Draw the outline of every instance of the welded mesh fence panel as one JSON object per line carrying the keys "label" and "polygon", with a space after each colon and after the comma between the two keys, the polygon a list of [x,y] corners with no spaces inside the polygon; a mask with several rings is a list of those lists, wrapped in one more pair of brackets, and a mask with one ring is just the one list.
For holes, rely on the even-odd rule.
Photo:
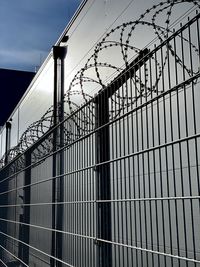
{"label": "welded mesh fence panel", "polygon": [[[112,254],[113,266],[198,266],[200,257],[199,212],[199,137],[199,84],[195,79],[198,75],[199,58],[192,53],[192,38],[199,36],[193,27],[193,37],[191,33],[191,25],[187,29],[181,31],[152,52],[152,56],[134,73],[132,79],[125,79],[126,83],[120,86],[110,100],[111,118],[116,121],[110,124],[109,128],[111,184],[112,236]],[[107,200],[100,205],[106,205]],[[126,76],[132,75],[127,72]]]}
{"label": "welded mesh fence panel", "polygon": [[[51,254],[52,220],[52,208],[50,204],[52,201],[52,180],[37,184],[39,181],[49,179],[47,178],[52,177],[52,157],[48,157],[44,162],[42,162],[38,165],[34,166],[31,170],[31,183],[36,184],[31,187],[31,198],[30,203],[36,203],[30,207],[30,225],[32,225],[30,228],[30,240],[29,244],[34,247],[35,247],[41,251],[45,252],[47,255],[41,253],[30,248],[30,253],[29,266],[38,266],[45,267],[50,265],[50,256],[46,256]],[[36,226],[42,226],[40,228]]]}
{"label": "welded mesh fence panel", "polygon": [[97,95],[71,114],[58,125],[51,129],[36,143],[23,154],[0,171],[0,208],[1,260],[10,267],[11,261],[26,266],[122,267],[152,267],[156,266],[173,267],[200,267],[200,182],[199,178],[200,134],[199,47],[199,14],[175,32],[168,32],[165,41],[150,49],[144,49],[107,87],[102,89]]}
{"label": "welded mesh fence panel", "polygon": [[96,158],[95,152],[96,148],[95,141],[95,133],[93,133],[95,126],[95,106],[93,102],[91,102],[79,110],[71,119],[71,131],[73,139],[69,140],[69,145],[64,153],[64,157],[65,167],[64,171],[66,175],[64,178],[65,183],[64,184],[64,230],[66,233],[63,239],[63,256],[64,260],[73,266],[96,266],[95,260],[96,256],[94,241],[94,237],[96,236],[96,206],[94,202],[96,198],[96,183],[95,170],[94,166]]}

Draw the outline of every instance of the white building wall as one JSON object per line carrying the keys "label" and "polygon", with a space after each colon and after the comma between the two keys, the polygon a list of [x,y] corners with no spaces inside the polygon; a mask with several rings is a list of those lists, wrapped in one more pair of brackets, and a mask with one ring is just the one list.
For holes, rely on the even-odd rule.
{"label": "white building wall", "polygon": [[[67,44],[68,50],[65,62],[65,92],[69,92],[69,86],[75,75],[80,69],[84,67],[88,59],[94,52],[95,45],[113,28],[124,23],[137,20],[140,16],[143,13],[154,4],[159,4],[159,0],[152,1],[138,0],[88,0],[71,26],[66,28],[66,33],[69,37]],[[18,143],[19,139],[28,126],[40,119],[52,104],[53,96],[53,63],[52,52],[50,52],[48,58],[43,65],[39,73],[29,87],[25,95],[12,115],[11,146],[15,146]],[[156,37],[151,27],[139,26],[135,30],[134,36],[131,37],[131,44],[141,49],[149,44],[151,40]],[[115,49],[105,49],[99,53],[98,62],[105,63],[109,63],[118,67],[123,66],[124,62],[119,47]],[[171,23],[179,21],[180,16],[193,7],[191,3],[184,4],[177,7],[171,17]],[[102,87],[94,83],[88,83],[84,85],[84,92],[92,96]],[[102,81],[109,81],[113,73],[113,69],[105,68],[99,68]],[[76,93],[70,98],[79,105],[84,101],[82,95]],[[94,67],[85,72],[88,77],[97,79]],[[107,40],[112,41],[119,41],[120,36],[118,31],[110,36]],[[164,25],[165,21],[162,16],[158,16],[156,23]],[[0,134],[0,139],[5,141],[5,125]],[[76,92],[81,90],[80,87],[75,86],[72,91]],[[1,144],[1,157],[3,154],[5,145]],[[150,21],[152,15],[144,18]],[[133,53],[129,55],[130,58],[137,54]],[[66,104],[66,112],[69,112],[69,108]],[[90,64],[94,64],[94,60],[91,60]],[[185,21],[187,16],[181,19]]]}

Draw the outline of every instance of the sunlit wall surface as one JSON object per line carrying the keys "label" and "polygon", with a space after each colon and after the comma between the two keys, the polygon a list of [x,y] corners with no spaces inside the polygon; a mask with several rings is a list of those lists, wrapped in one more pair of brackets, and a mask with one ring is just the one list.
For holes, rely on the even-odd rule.
{"label": "sunlit wall surface", "polygon": [[[153,3],[159,5],[159,1],[132,1],[128,0],[120,1],[109,0],[105,1],[96,1],[88,0],[76,19],[69,28],[66,33],[69,37],[67,44],[68,48],[67,56],[65,60],[65,85],[66,99],[71,99],[71,107],[66,104],[66,113],[70,113],[70,108],[74,110],[84,102],[96,93],[102,88],[102,84],[99,84],[95,67],[96,62],[99,74],[104,86],[112,79],[114,73],[116,74],[125,63],[124,57],[119,44],[121,38],[120,33],[121,29],[110,32],[118,26],[139,19],[141,14],[145,13],[145,21],[148,23],[140,24],[131,32],[128,45],[133,46],[137,49],[141,49],[149,45],[157,43],[155,31],[152,25],[147,25],[152,19],[153,10],[148,14],[147,10],[151,8]],[[53,103],[53,59],[51,53],[43,66],[40,74],[36,76],[33,82],[17,108],[12,115],[11,147],[15,146],[26,129],[33,123],[39,120]],[[195,9],[193,3],[183,3],[175,6],[170,17],[171,30],[179,23],[187,20],[187,16]],[[166,27],[167,13],[165,21],[163,19],[163,13],[155,16],[155,22],[162,27]],[[106,37],[102,45],[101,49],[97,54],[97,59],[93,56],[96,44],[101,41],[105,37]],[[131,25],[126,27],[122,37],[123,41],[127,41],[128,34],[131,29]],[[127,61],[138,54],[135,50],[129,51]],[[80,89],[80,83],[81,75],[88,77],[90,81],[85,81]],[[80,73],[81,68],[85,68],[84,74]],[[105,63],[111,67],[103,66]],[[86,94],[84,99],[82,91]],[[107,32],[110,36],[105,36]],[[155,42],[151,43],[152,39]]]}
{"label": "sunlit wall surface", "polygon": [[[37,77],[38,78],[34,79],[25,95],[11,116],[12,121],[11,134],[11,148],[17,145],[22,135],[27,129],[30,125],[40,119],[43,115],[53,103],[53,60],[51,57],[46,64],[45,67]],[[1,143],[1,147],[2,147],[0,152],[2,157],[5,152],[5,138]],[[3,136],[5,131],[5,125],[1,131],[1,135]]]}

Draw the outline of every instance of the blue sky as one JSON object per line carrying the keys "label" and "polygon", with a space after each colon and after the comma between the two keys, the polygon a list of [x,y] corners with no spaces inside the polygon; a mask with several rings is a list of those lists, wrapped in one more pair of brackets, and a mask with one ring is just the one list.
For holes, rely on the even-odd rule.
{"label": "blue sky", "polygon": [[40,65],[41,61],[43,61],[54,44],[64,29],[71,17],[74,13],[81,1],[82,0],[0,0],[0,68],[7,68],[34,71],[36,66]]}

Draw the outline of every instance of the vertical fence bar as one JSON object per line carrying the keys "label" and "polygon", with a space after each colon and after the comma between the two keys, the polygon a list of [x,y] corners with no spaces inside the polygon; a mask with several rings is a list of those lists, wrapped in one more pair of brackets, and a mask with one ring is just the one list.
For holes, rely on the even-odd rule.
{"label": "vertical fence bar", "polygon": [[[180,239],[178,229],[179,222],[180,220],[178,217],[178,204],[176,200],[174,201],[175,213],[175,217],[174,222],[175,220],[176,238],[177,249],[177,253],[179,256],[181,251],[180,248]],[[176,100],[177,112],[177,134],[180,139],[180,129],[181,131],[180,122],[181,122],[180,115],[180,100],[179,91],[177,91],[175,96]],[[178,74],[178,70],[177,53],[177,41],[175,37],[174,39],[174,51],[175,57],[174,55],[175,67],[175,76],[176,86],[178,83],[180,78]],[[173,179],[174,195],[176,198],[177,194],[177,189],[175,177],[174,156],[173,158]],[[167,148],[166,149],[166,156],[167,174],[168,172],[168,153],[169,155]],[[181,267],[180,266],[181,263],[179,259],[177,262],[177,267]],[[178,148],[180,153],[181,151],[181,147],[179,143]],[[174,154],[174,149],[172,145],[172,157]],[[171,131],[172,140],[174,139],[173,135],[173,131]],[[165,142],[167,139],[167,134],[165,134]]]}

